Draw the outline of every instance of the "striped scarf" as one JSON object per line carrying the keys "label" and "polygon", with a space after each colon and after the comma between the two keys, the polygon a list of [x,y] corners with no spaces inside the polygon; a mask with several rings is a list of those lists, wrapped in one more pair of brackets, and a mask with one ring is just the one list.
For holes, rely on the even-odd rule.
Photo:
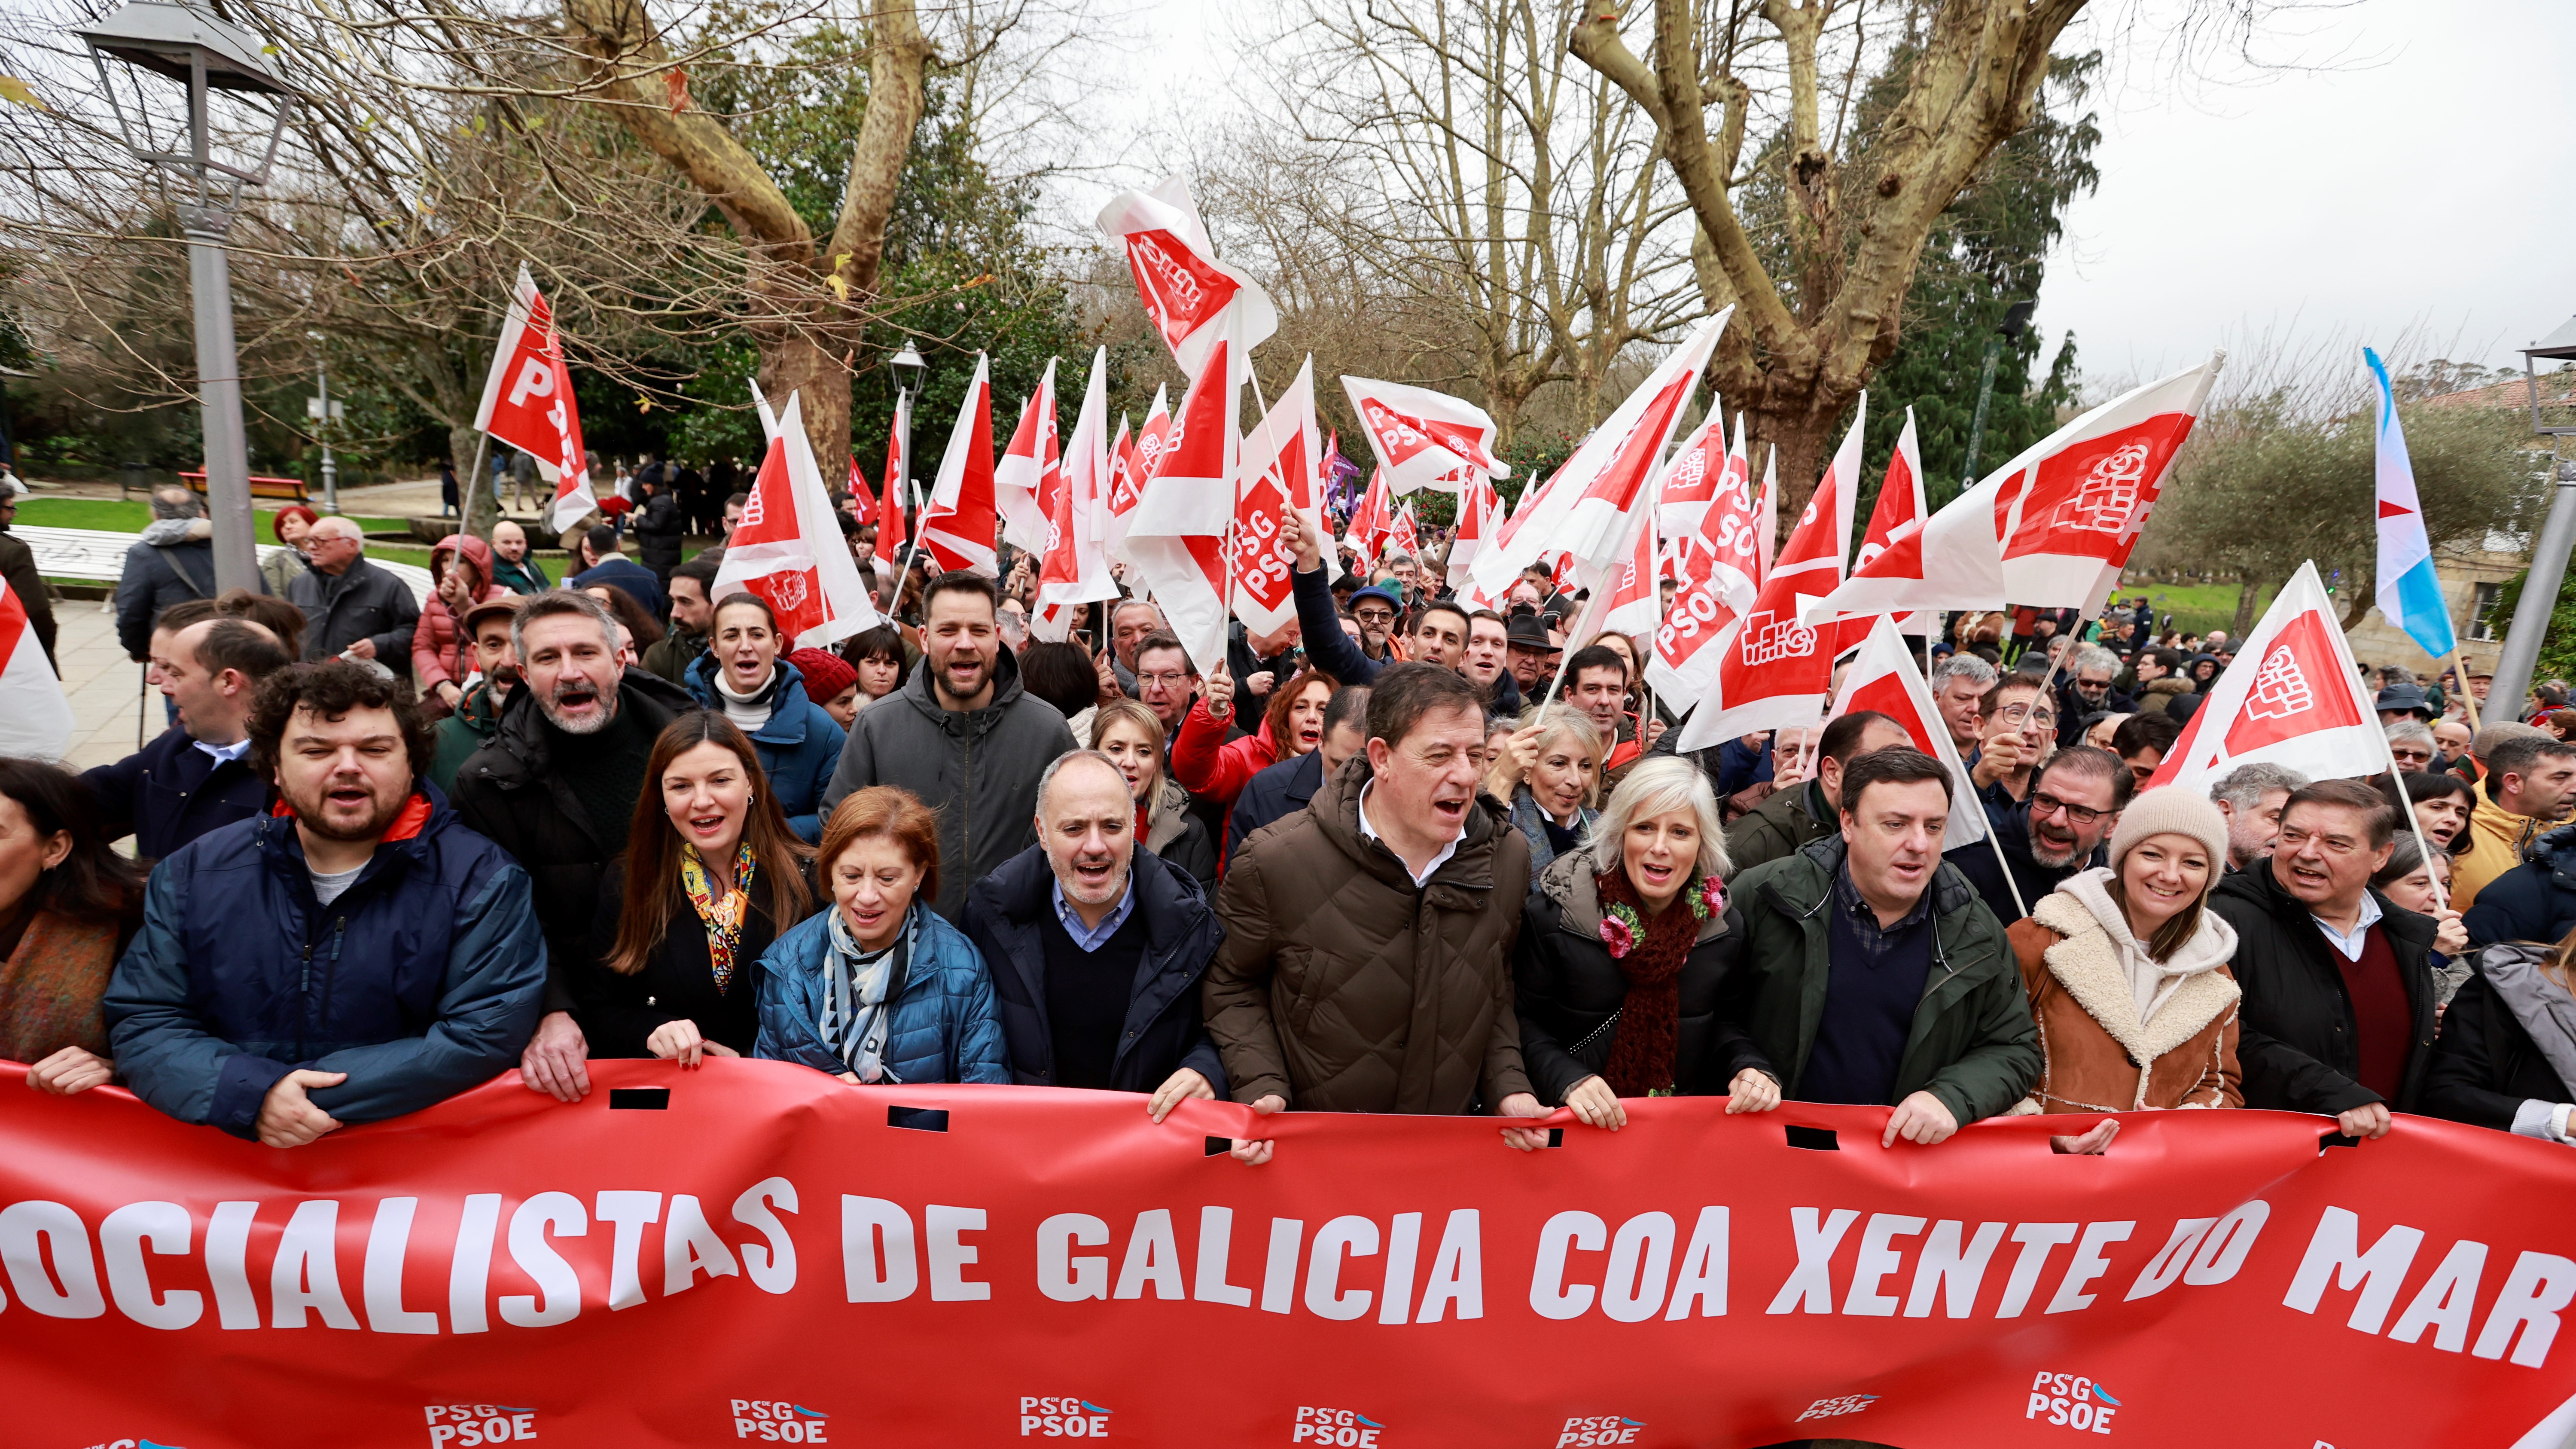
{"label": "striped scarf", "polygon": [[823,1041],[863,1083],[900,1082],[882,1062],[892,1014],[885,1007],[893,980],[913,953],[922,908],[917,901],[909,911],[901,931],[887,947],[870,953],[858,944],[837,907],[827,910],[829,951],[825,964],[825,1003],[818,1030]]}

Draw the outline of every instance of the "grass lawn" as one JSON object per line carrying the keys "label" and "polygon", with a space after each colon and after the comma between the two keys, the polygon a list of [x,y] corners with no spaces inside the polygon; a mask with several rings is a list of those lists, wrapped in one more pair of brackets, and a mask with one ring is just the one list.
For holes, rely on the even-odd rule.
{"label": "grass lawn", "polygon": [[[151,520],[149,503],[137,500],[25,497],[20,500],[16,519],[29,526],[139,533]],[[368,541],[366,555],[379,560],[428,567],[430,550],[425,546]],[[348,515],[368,533],[408,531],[409,520],[402,518]],[[272,500],[260,500],[255,503],[257,540],[264,545],[274,542],[268,519],[282,504]],[[537,549],[536,556],[547,565],[549,574],[561,579],[565,554]],[[693,539],[692,553],[707,543]]]}
{"label": "grass lawn", "polygon": [[[2122,601],[2142,594],[2149,598],[2159,615],[2169,612],[2174,616],[2176,628],[2184,633],[2203,634],[2214,628],[2232,627],[2240,589],[2233,584],[2174,585],[2148,581],[2132,584],[2125,581],[2114,593]],[[2258,619],[2275,590],[2267,588],[2258,593],[2254,616]]]}

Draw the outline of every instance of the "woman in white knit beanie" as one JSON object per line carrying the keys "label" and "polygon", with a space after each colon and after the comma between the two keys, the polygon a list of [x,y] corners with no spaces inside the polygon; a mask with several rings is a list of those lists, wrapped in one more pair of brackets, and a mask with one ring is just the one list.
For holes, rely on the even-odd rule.
{"label": "woman in white knit beanie", "polygon": [[[2108,841],[2111,864],[2071,876],[2009,930],[2040,1033],[2044,1064],[2040,1080],[2018,1111],[2052,1114],[2240,1106],[2242,1102],[2237,1054],[2239,989],[2228,966],[2238,944],[2235,932],[2204,904],[2227,862],[2228,824],[2216,807],[2193,790],[2167,786],[2139,794],[2124,808]],[[2104,1121],[2085,1133],[2054,1139],[2062,1152],[2100,1152],[2116,1132],[2117,1122]]]}

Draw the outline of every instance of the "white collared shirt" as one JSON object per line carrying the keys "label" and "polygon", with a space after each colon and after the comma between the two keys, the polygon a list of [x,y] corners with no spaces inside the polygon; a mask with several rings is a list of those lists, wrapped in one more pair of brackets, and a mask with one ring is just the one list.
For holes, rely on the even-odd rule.
{"label": "white collared shirt", "polygon": [[2354,927],[2347,935],[2321,917],[2312,915],[2313,919],[2332,945],[2348,960],[2358,962],[2363,954],[2366,933],[2370,927],[2382,919],[2383,913],[2374,895],[2365,890]]}
{"label": "white collared shirt", "polygon": [[191,740],[195,748],[211,756],[218,764],[238,759],[248,752],[252,742],[246,737],[229,745],[214,745],[202,740]]}
{"label": "white collared shirt", "polygon": [[[1418,889],[1422,885],[1455,855],[1464,833],[1463,827],[1459,836],[1453,838],[1417,873],[1406,867]],[[1382,838],[1369,819],[1367,800],[1375,785],[1373,781],[1363,787],[1358,803],[1358,814],[1361,833],[1367,839],[1384,843]]]}

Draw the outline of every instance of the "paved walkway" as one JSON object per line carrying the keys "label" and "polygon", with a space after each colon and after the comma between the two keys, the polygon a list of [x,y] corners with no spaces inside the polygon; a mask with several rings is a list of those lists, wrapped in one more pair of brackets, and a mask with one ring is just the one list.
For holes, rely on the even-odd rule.
{"label": "paved walkway", "polygon": [[143,666],[127,658],[117,641],[112,607],[103,602],[57,600],[54,605],[58,624],[57,662],[76,722],[72,746],[63,763],[74,771],[113,762],[136,750],[138,717],[149,735],[167,727],[163,702],[157,690],[139,698]]}

